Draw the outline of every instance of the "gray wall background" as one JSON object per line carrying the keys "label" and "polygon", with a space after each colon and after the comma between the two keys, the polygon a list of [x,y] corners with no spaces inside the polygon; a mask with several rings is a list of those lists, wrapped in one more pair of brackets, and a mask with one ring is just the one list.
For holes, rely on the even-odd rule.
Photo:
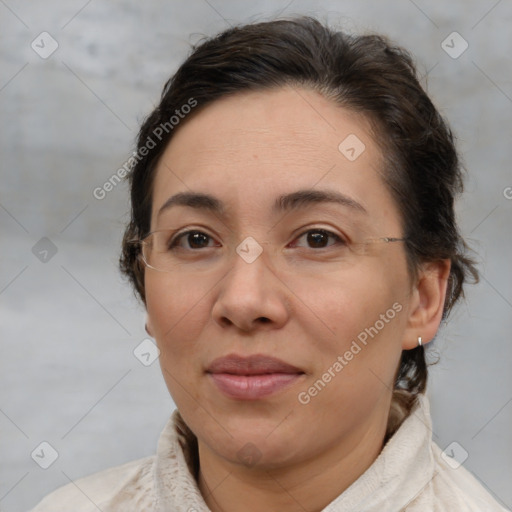
{"label": "gray wall background", "polygon": [[[349,1],[291,0],[266,1],[202,0],[174,1],[84,0],[39,2],[0,0],[0,112],[1,140],[0,215],[1,237],[0,274],[1,379],[0,396],[0,509],[13,512],[27,510],[53,489],[92,472],[154,453],[158,435],[174,407],[159,371],[158,362],[146,367],[132,353],[145,337],[143,312],[115,267],[128,206],[126,185],[119,185],[100,201],[91,193],[113,175],[130,154],[139,123],[157,101],[163,83],[189,52],[189,44],[236,23],[266,19],[276,15],[313,14],[351,31],[385,33],[414,52],[433,99],[454,126],[469,174],[466,195],[457,207],[464,232],[481,256],[482,283],[469,289],[467,299],[440,334],[434,350],[439,353],[440,363],[432,368],[429,392],[432,402],[435,440],[443,449],[455,440],[469,454],[464,463],[503,505],[512,507],[512,337],[512,279],[510,269],[512,196],[511,151],[512,129],[512,5],[510,1]],[[42,469],[30,455],[45,440],[58,451],[58,459],[47,469]],[[440,43],[455,30],[470,44],[467,50],[456,59],[446,53]],[[40,54],[52,48],[43,31],[50,33],[60,46],[45,60],[30,47],[34,39]],[[452,53],[460,51],[462,41],[454,40]],[[33,456],[42,464],[50,458],[47,448],[44,457]]]}

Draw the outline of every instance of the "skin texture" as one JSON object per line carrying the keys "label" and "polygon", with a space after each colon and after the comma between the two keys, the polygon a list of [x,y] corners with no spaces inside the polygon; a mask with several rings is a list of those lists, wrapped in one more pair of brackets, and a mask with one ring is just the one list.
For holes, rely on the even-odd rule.
{"label": "skin texture", "polygon": [[[382,449],[395,375],[402,350],[414,348],[420,335],[424,344],[433,338],[441,320],[449,267],[447,260],[423,266],[414,282],[408,274],[404,243],[374,244],[358,256],[341,257],[334,238],[323,252],[309,246],[302,234],[309,229],[322,228],[353,239],[403,236],[398,210],[380,175],[383,171],[382,156],[366,119],[338,106],[312,91],[287,87],[270,91],[245,93],[216,101],[181,124],[156,167],[151,230],[194,228],[212,237],[211,247],[196,257],[184,237],[171,272],[145,271],[148,329],[160,348],[162,372],[170,392],[186,423],[198,438],[200,462],[199,488],[212,511],[263,510],[310,511],[321,510],[369,468]],[[305,373],[291,386],[261,400],[245,401],[225,397],[204,371],[214,359],[230,354],[262,354],[274,356],[301,369]],[[397,303],[402,308],[307,405],[299,403],[297,394],[310,388],[350,347],[353,340]],[[335,190],[362,204],[367,213],[332,203],[315,204],[288,212],[272,212],[275,197],[301,189]],[[158,216],[159,209],[172,194],[194,191],[212,194],[225,203],[225,216],[184,206],[174,206]],[[263,252],[253,263],[247,263],[234,250],[249,235],[261,244]],[[355,161],[349,161],[337,147],[351,133],[365,143],[365,150]],[[250,452],[249,464],[240,454]]]}

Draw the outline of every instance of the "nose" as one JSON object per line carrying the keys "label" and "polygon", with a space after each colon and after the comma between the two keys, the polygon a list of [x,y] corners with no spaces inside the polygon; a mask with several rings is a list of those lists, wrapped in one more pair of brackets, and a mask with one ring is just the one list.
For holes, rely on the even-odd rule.
{"label": "nose", "polygon": [[273,329],[282,327],[287,321],[289,317],[289,301],[286,287],[266,261],[265,254],[261,254],[255,261],[247,262],[237,254],[234,257],[233,266],[220,283],[220,289],[212,310],[213,319],[222,327],[233,326],[243,331],[251,331],[257,329]]}

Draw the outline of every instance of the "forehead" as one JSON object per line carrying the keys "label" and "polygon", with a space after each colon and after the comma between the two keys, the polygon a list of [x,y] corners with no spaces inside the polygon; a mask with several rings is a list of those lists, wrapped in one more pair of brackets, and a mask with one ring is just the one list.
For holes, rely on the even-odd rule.
{"label": "forehead", "polygon": [[396,214],[390,195],[382,179],[383,159],[379,148],[372,135],[370,123],[362,116],[337,105],[314,91],[288,87],[275,90],[244,93],[221,99],[204,108],[180,126],[161,158],[157,167],[153,193],[153,217],[170,195],[191,190],[214,194],[235,209],[257,204],[271,208],[277,196],[291,192],[296,189],[329,188],[350,196],[367,208]]}

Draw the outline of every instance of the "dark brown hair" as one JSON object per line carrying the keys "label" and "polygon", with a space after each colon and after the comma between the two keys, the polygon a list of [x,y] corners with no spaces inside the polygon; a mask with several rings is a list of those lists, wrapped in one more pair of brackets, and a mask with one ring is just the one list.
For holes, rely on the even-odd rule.
{"label": "dark brown hair", "polygon": [[[452,133],[419,83],[413,59],[406,51],[379,35],[351,35],[330,29],[309,16],[254,24],[232,28],[195,46],[191,54],[164,87],[160,103],[144,122],[139,133],[137,151],[129,177],[131,188],[131,219],[125,232],[120,267],[144,302],[144,269],[140,259],[139,246],[131,244],[130,240],[143,238],[148,233],[151,219],[152,186],[157,162],[178,126],[168,122],[188,104],[197,105],[191,115],[220,98],[245,91],[269,89],[289,85],[318,91],[336,104],[364,115],[371,121],[386,162],[383,177],[400,209],[410,272],[413,277],[421,263],[446,259],[452,261],[443,319],[463,293],[463,283],[469,275],[478,280],[478,274],[459,233],[454,214],[454,198],[462,189],[462,173]],[[403,351],[394,389],[415,395],[425,390],[427,377],[424,347]],[[156,145],[150,151],[141,151],[151,139]]]}

